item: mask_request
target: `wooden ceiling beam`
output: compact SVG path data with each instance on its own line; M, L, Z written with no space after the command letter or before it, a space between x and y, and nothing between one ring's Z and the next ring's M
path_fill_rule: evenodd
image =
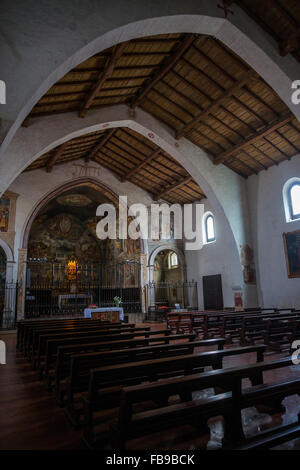
M217 165L224 162L226 160L232 155L236 152L242 149L246 146L255 142L259 140L273 132L277 129L283 126L293 119L293 117L290 113L274 121L268 125L264 127L253 135L250 136L244 139L241 143L237 144L214 159L214 163Z
M176 65L183 55L191 45L195 39L195 34L188 34L181 43L174 53L167 59L159 70L155 74L145 87L141 93L135 98L131 104L131 109L137 107L141 103L144 98L153 87L157 83Z
M187 132L202 120L214 112L223 104L225 100L231 97L234 93L240 89L245 85L251 80L258 78L258 74L254 71L248 71L243 77L243 78L237 81L231 86L226 90L222 94L217 100L213 101L210 106L198 114L188 123L181 127L176 133L176 138L179 139Z
M263 19L245 4L244 4L242 0L226 0L226 4L229 5L235 3L242 9L265 31L276 40L279 46L279 51L282 56L295 52L296 49L300 48L300 31L299 26L297 22L279 2L275 0L267 0L269 4L269 8L276 9L279 15L285 19L289 24L293 32L286 38L282 40L276 32Z
M61 157L67 147L69 142L65 142L57 148L53 155L51 156L47 162L46 166L46 170L49 174L51 172L55 164L59 157Z
M106 133L102 136L95 146L92 148L91 152L90 152L86 155L85 160L87 162L92 159L94 158L94 157L97 153L106 143L113 135L116 131L116 129L114 128L112 129L111 129Z
M123 182L127 180L133 175L136 173L160 154L160 149L158 149L147 157L131 170L126 174L122 177L122 182Z
M158 200L159 199L163 196L171 191L173 191L188 183L193 179L191 176L187 176L180 181L178 181L173 184L172 184L159 193L154 194L154 200Z
M107 60L104 68L101 72L99 76L97 81L90 91L85 99L80 111L78 115L82 118L86 116L87 112L96 96L99 92L105 82L107 78L111 76L115 68L118 61L122 55L126 46L126 42L118 45L114 47L112 54Z
M279 44L279 49L281 57L282 56L286 56L286 55L295 51L300 48L300 29L296 30L298 31L295 31L286 38Z

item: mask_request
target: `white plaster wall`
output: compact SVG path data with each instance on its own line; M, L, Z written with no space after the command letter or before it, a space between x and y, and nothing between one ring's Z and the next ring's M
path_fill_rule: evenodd
M300 154L288 161L284 162L277 167L272 167L266 171L261 172L256 176L251 176L248 181L249 203L254 246L256 260L257 276L259 284L259 304L265 307L284 307L294 306L300 308L300 278L288 279L282 234L288 232L300 229L300 221L286 222L283 202L282 189L286 181L292 177L300 177Z
M257 306L257 290L256 285L244 284L242 277L240 264L233 263L233 258L234 254L231 248L231 238L227 228L214 211L209 201L206 199L201 201L204 206L204 212L211 211L215 218L216 241L203 245L202 250L192 251L185 251L186 264L187 270L187 279L198 281L198 295L199 309L204 309L202 276L221 274L222 278L222 286L224 307L234 307L234 287L239 287L243 293L243 302L245 307L252 307Z

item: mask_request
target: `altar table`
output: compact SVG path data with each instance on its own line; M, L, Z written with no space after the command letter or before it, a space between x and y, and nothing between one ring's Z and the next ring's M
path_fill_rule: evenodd
M86 318L99 319L103 321L108 321L115 322L124 321L124 312L123 308L117 307L104 307L102 308L85 308L84 311L84 317Z

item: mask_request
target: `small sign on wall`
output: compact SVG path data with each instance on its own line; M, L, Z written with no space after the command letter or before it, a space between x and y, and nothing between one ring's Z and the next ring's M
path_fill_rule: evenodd
M242 292L235 292L234 300L235 306L235 311L242 311L243 309L243 303Z

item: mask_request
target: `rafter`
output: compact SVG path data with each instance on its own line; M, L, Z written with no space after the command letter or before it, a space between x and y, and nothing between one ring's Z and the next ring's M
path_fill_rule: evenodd
M277 129L283 126L293 119L293 115L289 114L274 121L268 125L264 127L253 135L250 136L244 139L241 143L237 144L214 159L214 163L217 164L223 163L226 160L237 151L241 150L246 146L253 143L271 133Z
M109 131L109 132L104 134L88 154L86 155L85 160L87 162L92 159L94 158L94 157L101 148L105 145L108 140L112 137L116 130L115 128L114 128Z
M99 92L105 82L107 78L111 76L119 59L122 55L126 46L126 43L122 43L114 47L111 57L107 59L104 69L100 73L96 82L90 91L85 99L83 104L78 115L82 118L86 116L87 112L96 96Z
M298 29L298 30L289 35L288 37L281 42L279 47L280 49L280 54L283 56L287 55L287 54L295 51L295 50L300 48L300 29Z
M239 90L251 80L258 78L258 74L253 71L248 71L243 77L243 78L237 81L230 87L226 90L222 94L217 100L211 102L211 104L206 109L202 111L198 114L189 122L183 126L176 133L176 138L178 139L184 135L188 131L192 128L200 121L204 119L215 111L223 104L225 100L231 97L235 92Z
M144 167L146 165L149 163L159 155L160 151L159 149L158 149L147 157L139 164L136 166L122 177L122 182L126 181L127 180L134 174Z
M154 195L154 200L158 200L159 199L166 194L179 188L184 185L189 183L193 178L190 176L188 176L179 181L177 181L166 188L161 192Z
M191 45L195 39L195 34L188 34L185 38L180 45L176 50L173 55L172 55L167 59L159 70L155 73L153 77L146 85L142 92L135 98L131 104L131 108L134 108L140 104L144 98L157 82L161 80L169 71L173 67L176 65L176 64Z
M55 164L59 157L61 157L67 147L69 142L65 142L57 148L55 152L49 159L46 165L46 170L49 174L51 172Z

